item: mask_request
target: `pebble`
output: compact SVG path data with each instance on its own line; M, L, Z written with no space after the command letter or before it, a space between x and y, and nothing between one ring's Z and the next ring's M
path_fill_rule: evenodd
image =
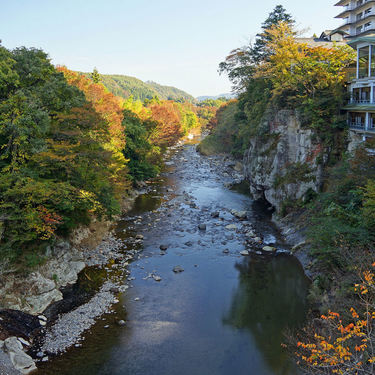
M249 251L245 250L243 251L242 251L239 253L243 256L247 256L250 255Z
M199 224L198 226L199 230L204 231L205 231L207 227L206 224Z

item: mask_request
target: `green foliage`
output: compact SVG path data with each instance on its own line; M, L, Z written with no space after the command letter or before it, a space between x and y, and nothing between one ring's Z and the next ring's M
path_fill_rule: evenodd
M92 73L91 72L91 77L92 81L96 84L100 83L101 79L101 77L97 69L95 67Z
M316 178L312 175L313 171L309 165L305 163L298 162L289 165L286 170L280 171L280 173L276 175L273 185L274 189L283 189L284 186L288 184L296 184L302 182L308 183L312 181Z
M104 75L100 75L101 82L109 91L115 95L126 99L131 96L136 100L141 100L142 102L146 99L151 99L154 97L158 97L163 100L186 101L194 102L195 100L192 96L183 91L171 86L163 86L151 81L145 82L133 77L122 75Z
M277 5L262 25L262 32L257 34L256 39L254 44L251 44L232 50L224 62L220 63L219 70L222 73L227 73L229 78L233 84L233 88L240 92L246 90L251 84L258 65L269 57L269 52L266 44L271 40L267 30L281 22L285 22L292 26L293 26L295 22L290 14L288 14L282 5Z
M198 148L201 153L205 155L211 155L217 153L229 153L235 150L234 144L238 138L238 130L236 120L237 109L238 110L236 101L232 101L219 108L216 115L214 127L210 135L203 139ZM239 152L235 152L236 156L239 156Z
M310 207L311 227L309 237L312 243L312 254L326 266L345 268L348 263L340 248L347 247L357 249L367 249L373 247L375 239L373 231L375 204L375 172L374 167L375 157L363 147L359 149L351 159L347 158L332 168L328 177L329 183L325 192L320 194Z
M107 124L86 101L82 92L66 82L64 75L55 69L44 52L36 49L18 48L11 52L0 46L0 216L2 220L2 236L0 242L0 257L7 256L14 260L23 258L25 265L35 266L40 260L37 249L42 249L58 235L65 235L79 224L88 224L92 215L109 217L119 211L119 204L114 196L112 178L113 174L114 156L105 146L109 141L109 133Z
M130 175L133 181L142 181L156 176L159 171L156 161L160 159L160 150L149 142L149 137L156 125L155 122L148 120L143 120L135 114L129 110L124 110L124 122L126 138L127 141L124 153L125 158L129 160L128 165Z

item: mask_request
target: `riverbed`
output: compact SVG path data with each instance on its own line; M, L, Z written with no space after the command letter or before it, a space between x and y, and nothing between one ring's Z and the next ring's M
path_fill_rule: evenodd
M284 334L288 328L294 328L303 323L307 307L306 297L309 282L298 260L287 253L288 247L273 225L267 207L253 202L240 186L229 187L233 181L230 164L222 157L204 157L197 153L194 145L183 145L173 151L160 178L152 183L148 192L139 196L132 211L118 223L115 229L116 236L124 242L123 253L136 250L135 258L123 270L115 260L105 267L89 273L91 279L97 274L101 282L113 279L120 280L130 288L118 296L119 302L86 333L83 341L63 355L52 358L47 362L38 364L38 375L226 375L297 375L298 371L281 344L286 340ZM250 249L248 231L255 231L264 241L280 250L277 254L269 255L252 253L248 256L240 255L243 250ZM247 211L247 218L239 220L232 212Z

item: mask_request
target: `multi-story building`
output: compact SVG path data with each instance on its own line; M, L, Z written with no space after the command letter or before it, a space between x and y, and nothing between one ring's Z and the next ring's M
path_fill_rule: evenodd
M375 0L342 0L334 5L343 7L343 9L340 13L336 18L344 19L344 23L336 30L344 31L349 37L354 37L365 36L371 34L375 32Z
M348 112L348 120L351 130L360 134L364 137L375 134L375 0L341 0L335 5L344 7L344 10L335 18L341 18L345 20L343 24L336 31L344 32L348 44L357 51L357 63L351 74L349 86L350 94L350 99L349 103L345 108Z

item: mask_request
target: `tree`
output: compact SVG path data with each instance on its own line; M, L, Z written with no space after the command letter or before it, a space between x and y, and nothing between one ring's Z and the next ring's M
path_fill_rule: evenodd
M94 68L93 72L91 74L91 78L94 83L97 84L101 82L101 78L99 73L97 69L98 68Z
M256 40L252 49L252 57L255 63L260 63L268 58L269 54L267 48L266 49L268 42L272 39L272 35L269 34L269 29L276 25L280 23L285 23L291 28L294 26L295 22L291 15L287 13L286 9L281 5L277 5L262 25L262 33L257 34Z
M124 194L122 182L125 178L126 164L122 153L115 150L116 145L124 146L121 105L94 84L90 93L93 103L86 99L84 94L76 87L69 85L63 74L55 69L44 52L37 49L18 48L11 52L0 46L0 216L5 218L0 246L1 257L7 256L21 264L21 260L27 253L37 257L39 251L55 240L56 236L68 234L70 230L81 224L87 224L94 215L99 218L104 216L109 217L119 212L119 206L117 190ZM120 130L122 134L118 136L118 119L120 119Z
M222 73L226 72L229 78L233 84L233 88L237 91L242 92L248 87L252 80L257 65L268 58L269 54L266 48L267 43L270 39L270 37L267 30L280 22L284 22L291 26L293 26L295 22L290 14L289 15L283 7L284 6L278 5L269 15L268 17L262 25L262 33L257 34L254 45L251 43L245 46L232 50L230 54L226 57L226 60L219 65L219 72Z
M156 176L159 171L158 164L156 159L160 159L160 150L151 144L149 138L157 124L155 121L143 120L137 115L129 110L124 110L124 118L123 122L125 129L125 133L127 142L124 151L124 155L127 160L129 160L128 166L130 175L133 181L142 181Z
M263 48L264 53L269 57L262 62L256 72L256 77L262 77L268 79L272 82L274 87L273 91L276 96L284 91L293 91L305 98L314 98L318 92L327 89L335 90L338 85L341 89L346 76L346 69L353 61L355 54L353 50L347 46L333 46L332 48L319 46L310 46L304 43L300 43L295 40L295 33L288 22L280 22L265 31L268 39Z

